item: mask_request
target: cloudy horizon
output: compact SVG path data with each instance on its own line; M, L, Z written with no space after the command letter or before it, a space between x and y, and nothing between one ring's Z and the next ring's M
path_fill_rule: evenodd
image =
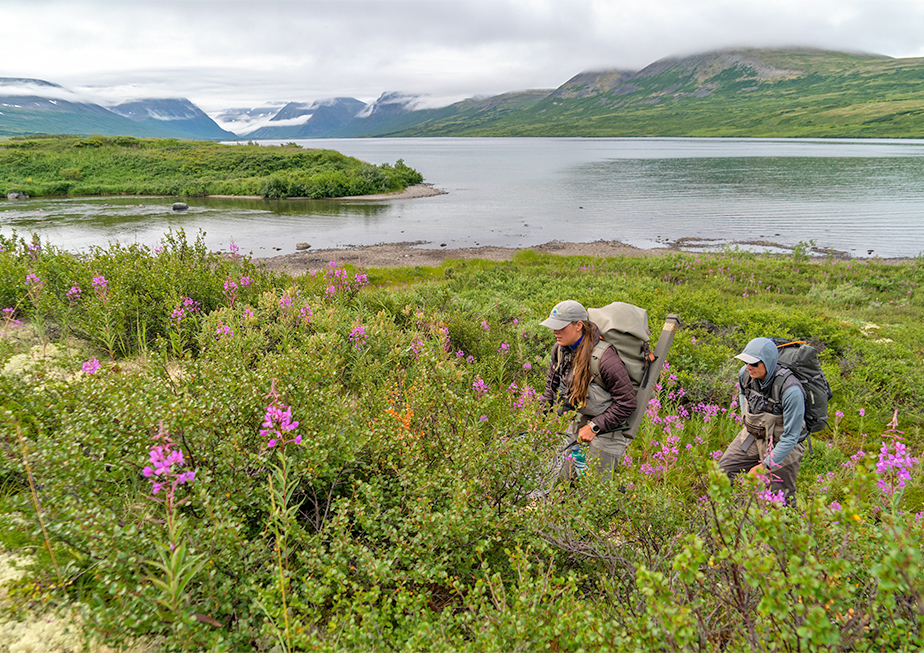
M0 77L31 78L59 84L76 96L111 105L138 98L187 98L213 117L228 109L279 106L290 101L309 103L331 97L352 97L368 103L389 92L423 95L431 107L463 99L529 89L554 89L582 71L614 69L638 70L660 59L732 47L811 47L905 58L924 56L924 4L907 0L782 0L772 3L761 0L653 0L644 4L624 0L253 0L246 2L221 0L6 0L7 15L17 18L0 43Z

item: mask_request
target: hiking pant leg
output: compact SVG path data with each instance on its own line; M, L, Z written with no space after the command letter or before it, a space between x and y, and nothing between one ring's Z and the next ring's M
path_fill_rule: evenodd
M593 464L596 472L606 479L610 478L616 466L620 464L625 455L628 446L631 440L618 432L604 433L597 436L587 445L588 455L588 465Z
M805 443L803 442L796 445L783 461L782 465L772 468L770 490L773 492L783 491L786 505L792 507L796 507L796 485L798 472L801 465L801 461L805 450Z
M746 430L742 429L730 444L719 460L720 467L730 480L742 472L746 472L759 463L761 459L757 441L752 438L746 450L742 450L742 444L745 444L749 436Z

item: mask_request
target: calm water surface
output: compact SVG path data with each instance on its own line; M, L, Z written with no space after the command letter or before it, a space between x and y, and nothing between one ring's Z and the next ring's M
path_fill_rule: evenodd
M0 203L0 234L36 232L57 246L78 250L112 241L156 245L166 229L183 227L189 235L204 229L209 248L225 251L231 239L257 257L292 252L296 242L305 241L317 248L409 241L452 248L486 245L521 247L555 241L618 240L646 248L681 238L712 246L766 240L786 246L809 241L858 256L915 256L924 251L924 140L903 140L603 139L359 139L298 141L302 146L334 149L372 163L394 163L399 157L448 194L430 198L382 201L234 200L189 198L190 211L180 214L171 211L173 198L79 198Z

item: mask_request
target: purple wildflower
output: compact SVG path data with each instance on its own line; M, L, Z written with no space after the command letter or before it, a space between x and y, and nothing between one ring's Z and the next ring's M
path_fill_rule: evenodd
M143 475L152 480L152 494L158 494L163 487L167 487L167 497L168 505L172 503L176 488L180 485L193 482L195 478L195 470L179 471L186 464L182 451L174 448L177 444L171 440L168 433L161 422L158 433L153 439L161 440L163 444L153 446L149 452L150 465L143 467Z
M484 396L488 391L487 384L482 380L480 376L476 376L475 380L472 384L472 388L476 393L477 396L480 397Z
M87 374L95 374L99 370L100 366L100 361L95 357L83 363L82 368L83 372Z
M366 338L365 340L366 332L364 326L357 324L359 325L354 326L350 334L349 339L353 347L358 351L362 350L362 346L366 344Z
M285 445L291 443L300 444L302 440L300 435L288 440L285 439L287 434L292 432L299 426L299 422L292 420L291 407L279 404L279 396L275 388L275 379L272 380L270 393L266 396L272 400L267 407L260 435L270 438L267 443L267 448L272 448L279 444Z

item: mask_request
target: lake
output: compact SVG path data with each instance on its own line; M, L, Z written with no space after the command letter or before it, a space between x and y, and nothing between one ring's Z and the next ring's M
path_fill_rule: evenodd
M565 138L428 138L424 139L344 139L295 141L303 146L333 149L375 164L402 160L447 194L422 199L377 201L183 199L191 208L182 214L172 211L173 198L127 197L42 199L0 202L0 234L36 232L54 245L77 251L112 241L155 245L169 228L184 228L188 235L204 229L209 248L226 251L232 238L242 249L260 257L293 252L296 242L309 242L314 249L421 240L426 246L455 248L478 246L526 247L553 241L589 242L600 239L621 241L643 248L680 240L689 246L721 246L763 241L789 247L804 241L857 256L909 257L924 251L924 140L813 140L791 139ZM749 248L774 250L752 244Z

